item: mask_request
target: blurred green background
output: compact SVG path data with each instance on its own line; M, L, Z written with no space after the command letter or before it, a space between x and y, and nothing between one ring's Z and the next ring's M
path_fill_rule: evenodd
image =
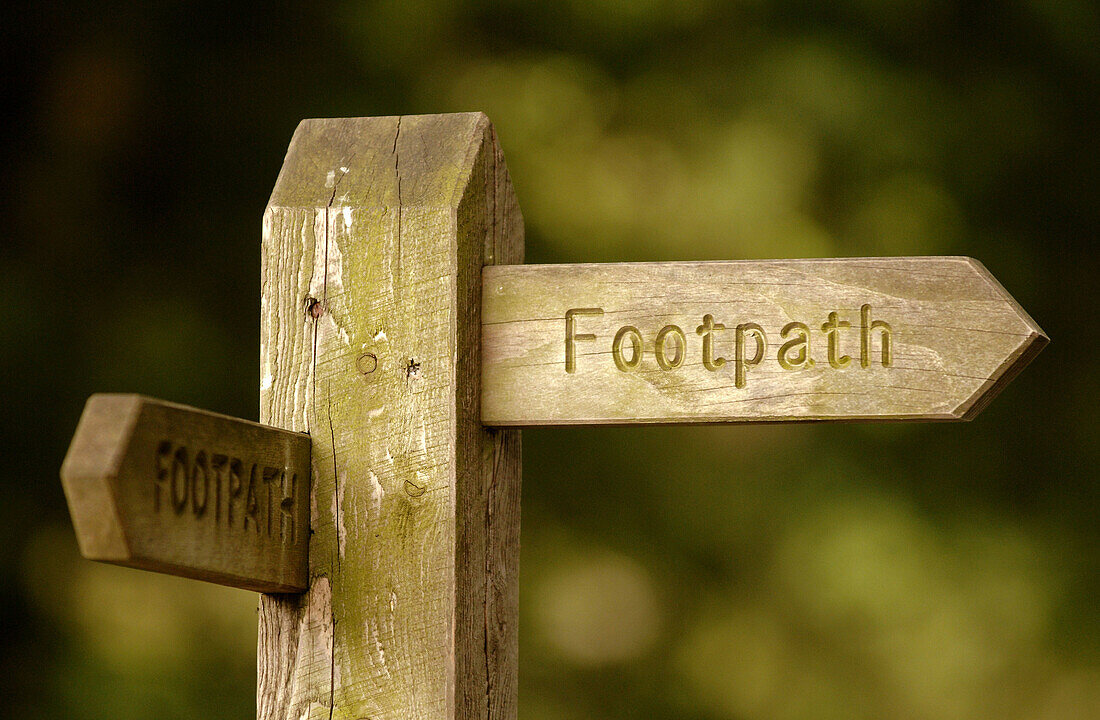
M0 718L248 718L254 711L255 595L79 560L56 472L87 394L131 390L254 419L258 409L259 219L299 118L484 110L497 126L526 219L528 262L657 260L962 253L980 258L1052 336L1053 344L972 424L525 430L520 716L525 720L680 718L688 720L906 719L1093 720L1100 717L1100 516L1095 248L1100 228L1100 8L1088 0L829 0L664 0L285 2L15 2L0 9L5 106L0 144L0 275L3 472L0 476Z

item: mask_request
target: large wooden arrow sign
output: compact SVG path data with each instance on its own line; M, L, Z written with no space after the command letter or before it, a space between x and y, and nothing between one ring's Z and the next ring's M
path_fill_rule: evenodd
M482 418L487 425L550 425L825 420L970 420L1048 342L1045 334L978 261L962 257L915 257L764 261L588 265L494 266L484 268Z
M297 592L308 588L310 441L309 436L140 396L100 394L89 398L60 473L81 550L88 559L174 574L262 592Z

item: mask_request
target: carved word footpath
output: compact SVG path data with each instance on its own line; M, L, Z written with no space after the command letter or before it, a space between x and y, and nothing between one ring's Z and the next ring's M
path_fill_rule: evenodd
M62 468L62 481L83 555L91 559L196 578L266 592L293 592L308 586L310 443L308 436L136 395L95 395L88 401Z
M734 379L736 388L745 388L747 381L747 369L762 364L769 349L768 335L760 323L746 322L732 326ZM811 355L811 327L795 320L783 326L778 335L782 342L776 353L776 363L785 370L811 369L817 364ZM872 306L865 304L860 308L859 335L860 341L859 366L869 368L872 362L872 334L880 335L880 360L883 367L892 366L892 327L884 321L871 319ZM688 336L679 325L669 324L659 329L650 344L656 365L662 370L673 370L683 366L688 356L689 346ZM616 331L610 345L611 357L617 369L623 372L631 372L641 367L647 343L642 331L632 325L624 325ZM577 341L597 341L595 333L577 333L578 316L604 316L604 308L573 308L565 312L564 370L568 373L576 373ZM713 315L705 314L694 332L701 337L700 365L708 371L718 372L728 360L715 352L716 337L728 329L726 324L716 322ZM852 327L852 323L841 319L835 310L820 327L827 350L826 356L829 367L843 370L853 359L840 351L842 331Z
M186 445L170 440L163 440L157 444L155 455L155 472L150 473L153 483L153 513L170 512L176 517L208 522L229 530L237 530L255 538L278 536L283 543L293 545L298 531L296 519L298 475L292 468L267 465L218 452L209 452L204 449L193 450Z

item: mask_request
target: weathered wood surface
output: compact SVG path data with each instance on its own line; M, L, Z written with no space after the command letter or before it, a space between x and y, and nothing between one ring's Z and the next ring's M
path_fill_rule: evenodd
M1044 333L978 261L963 256L760 261L487 267L484 272L482 420L500 426L813 420L964 420L972 418L1048 342Z
M313 534L310 552L310 589L303 597L264 595L260 603L258 716L264 720L516 718L520 456L519 431L484 429L479 419L481 265L522 262L522 221L492 127L482 114L453 115L304 121L295 134L263 221L261 396L263 421L313 435Z
M188 577L263 592L292 592L306 589L309 524L310 438L305 435L137 395L97 394L89 399L62 467L61 478L82 553L89 559Z

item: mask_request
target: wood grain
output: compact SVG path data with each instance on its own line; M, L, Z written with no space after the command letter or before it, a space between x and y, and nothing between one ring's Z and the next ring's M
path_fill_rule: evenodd
M487 267L484 272L482 418L486 424L501 426L839 420L970 420L1048 341L1041 330L979 262L963 256L762 261Z
M516 713L520 447L518 431L484 429L480 421L481 266L522 262L522 221L492 127L482 114L303 121L296 132L264 218L261 347L261 418L289 429L310 431L313 441L313 519L309 591L301 596L264 595L260 603L258 717L266 720L472 718L511 720Z
M62 467L61 478L82 553L89 559L188 577L263 592L292 592L306 589L309 524L310 439L305 435L137 395L98 394L89 399Z

